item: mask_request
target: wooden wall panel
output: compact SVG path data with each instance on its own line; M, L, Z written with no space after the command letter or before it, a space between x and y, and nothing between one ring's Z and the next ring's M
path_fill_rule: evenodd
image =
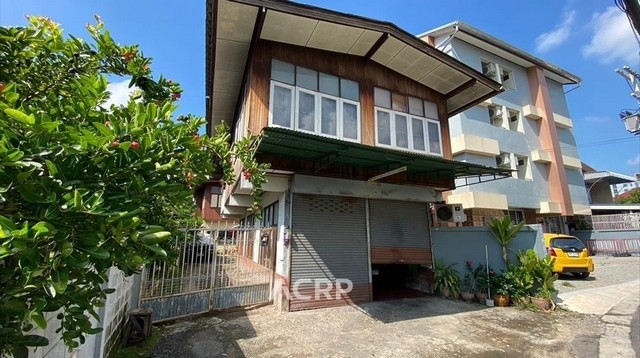
M380 87L395 92L428 100L438 104L443 140L448 146L448 120L445 99L443 95L423 85L389 69L373 61L366 61L360 57L307 48L262 40L257 43L251 65L250 106L251 117L249 129L255 131L268 125L269 91L271 58L275 58L287 62L355 81L360 84L361 122L362 144L374 145L374 136L375 120L373 106L373 87Z
M428 264L432 263L432 258L430 249L393 247L371 247L371 264Z

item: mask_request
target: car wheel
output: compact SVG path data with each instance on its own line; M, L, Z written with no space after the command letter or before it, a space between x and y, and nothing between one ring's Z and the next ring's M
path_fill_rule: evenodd
M576 277L580 278L581 279L585 279L589 277L590 275L590 273L588 272L585 272L581 273L575 273Z

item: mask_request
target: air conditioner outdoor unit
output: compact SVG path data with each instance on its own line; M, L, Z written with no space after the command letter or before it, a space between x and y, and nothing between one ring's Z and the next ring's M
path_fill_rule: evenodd
M507 152L496 157L496 164L500 167L510 167L511 163L510 153L509 155Z
M482 68L483 74L487 76L488 77L495 78L496 73L496 69L494 64L492 63L486 63L488 64L483 64Z
M489 113L491 120L502 119L503 114L502 109L503 108L496 106L492 106L490 107L489 108Z
M437 204L435 207L436 216L439 222L453 222L457 223L460 222L464 222L468 219L464 213L463 208L461 204Z

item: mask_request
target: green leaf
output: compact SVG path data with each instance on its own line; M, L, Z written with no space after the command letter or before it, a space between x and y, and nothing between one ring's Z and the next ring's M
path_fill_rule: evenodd
M167 255L166 251L156 244L157 245L143 245L155 254L161 257L166 257Z
M46 281L43 283L43 287L45 291L50 297L55 298L56 296L56 291L54 286L52 282L50 281Z
M35 117L32 115L28 115L21 111L16 109L11 108L7 108L3 110L6 114L20 122L31 125L35 124Z
M105 260L110 258L110 255L108 251L102 248L98 247L89 248L83 247L79 247L79 249L88 253L89 255L99 259Z
M52 272L51 278L54 288L57 293L64 293L67 288L69 280L69 276L67 268L63 268L65 267L59 269Z
M63 257L68 257L73 251L73 247L72 243L68 242L64 242L62 246L62 248L61 252Z
M37 312L32 312L30 316L31 320L35 322L38 327L44 330L47 326L47 322L43 315L41 313Z
M39 236L48 234L53 232L55 228L54 226L49 223L40 221L32 227L32 230L35 230L36 232L34 236L37 237Z
M5 156L3 160L5 162L15 162L19 160L24 157L24 152L16 148L12 148L14 149L9 150Z
M104 124L99 122L94 122L92 123L95 128L98 129L103 136L111 137L113 136L113 132Z

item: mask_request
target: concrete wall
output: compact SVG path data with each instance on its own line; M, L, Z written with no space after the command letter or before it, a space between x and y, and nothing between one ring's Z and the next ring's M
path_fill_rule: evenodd
M502 249L490 232L487 227L452 227L450 228L432 228L433 255L435 260L442 259L446 264L457 263L456 268L461 276L465 273L464 261L468 259L472 261L474 266L480 262L485 263L485 246L487 247L490 267L499 272L506 269L502 256ZM544 247L542 225L526 225L518 234L510 246L509 259L513 262L517 262L517 253L521 250L533 249L543 258L546 254Z
M104 328L103 332L87 336L84 344L70 352L68 350L61 339L61 335L54 332L60 327L60 323L56 316L58 312L47 314L46 318L48 323L46 331L37 330L32 333L42 335L49 339L50 344L46 347L41 347L35 350L30 350L29 358L62 358L107 357L112 349L120 343L126 322L127 314L131 305L133 281L133 277L125 277L117 268L111 268L108 273L108 283L104 288L116 288L115 292L107 296L105 306L98 311L102 322L92 322L92 326L100 326Z

